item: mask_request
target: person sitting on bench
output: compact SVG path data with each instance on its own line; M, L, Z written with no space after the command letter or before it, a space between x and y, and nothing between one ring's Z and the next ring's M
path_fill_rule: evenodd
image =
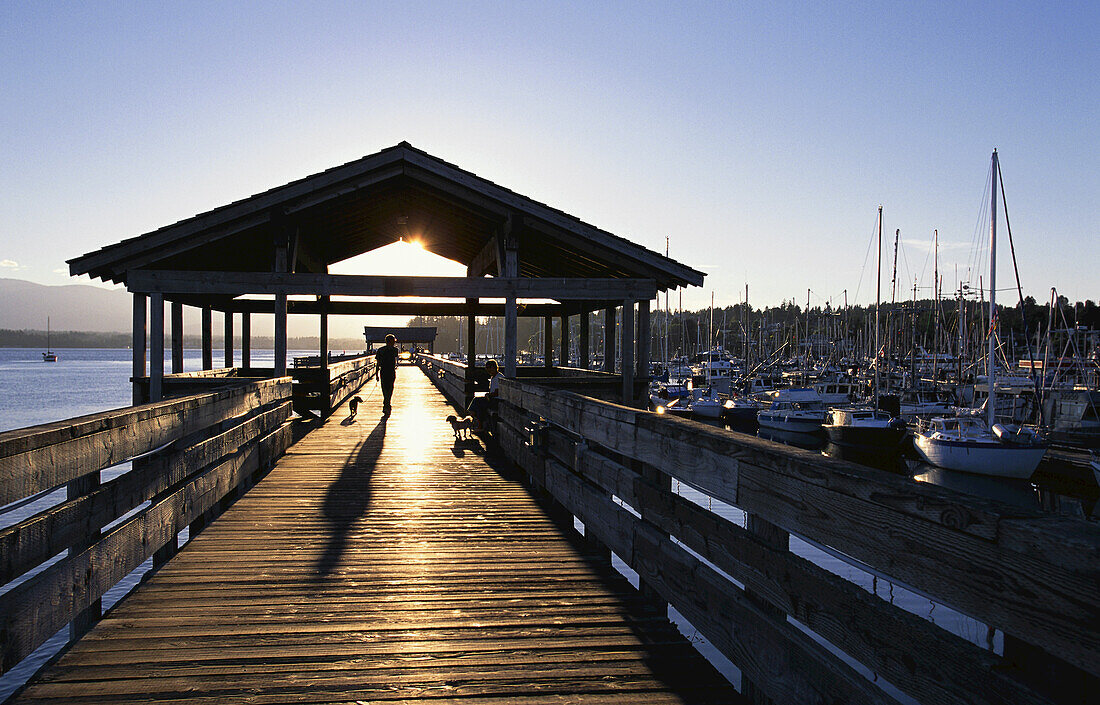
M469 415L474 417L478 421L479 429L486 429L492 413L496 409L499 392L499 383L503 376L500 372L498 362L490 359L486 364L486 371L489 376L489 388L486 395L474 398L471 402L467 411Z

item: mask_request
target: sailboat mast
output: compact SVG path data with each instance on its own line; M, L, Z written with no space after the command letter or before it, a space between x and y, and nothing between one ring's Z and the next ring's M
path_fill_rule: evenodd
M933 367L932 376L934 385L938 380L939 321L940 303L940 286L938 268L938 228L934 232L934 291L933 328L934 335L933 340L933 348L932 361Z
M987 417L990 427L996 422L995 408L995 362L994 358L996 331L996 228L997 206L997 185L999 165L997 152L995 148L992 155L991 180L990 251L989 324L987 350L987 367L988 401Z
M882 236L882 205L878 209L878 229L876 291L875 322L875 350L874 354L875 372L873 392L874 396L874 406L877 411L879 407L880 363L881 339L880 315L881 293Z

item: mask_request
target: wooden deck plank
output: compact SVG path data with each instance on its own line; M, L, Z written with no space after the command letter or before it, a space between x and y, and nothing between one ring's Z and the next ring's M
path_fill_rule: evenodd
M364 390L359 417L349 420L345 407L293 446L274 469L36 680L17 698L16 703L206 702L478 702L703 703L740 702L739 696L666 620L607 565L565 534L542 510L514 470L486 459L480 445L455 446L444 418L452 410L419 369L400 368L392 418L380 421L378 391Z

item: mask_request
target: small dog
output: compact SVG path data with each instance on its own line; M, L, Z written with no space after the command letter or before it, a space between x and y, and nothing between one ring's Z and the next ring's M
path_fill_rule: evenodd
M358 395L349 400L349 408L351 416L356 416L357 412L358 405L363 401Z
M452 426L455 440L460 440L471 437L471 432L479 427L474 417L468 416L460 419L454 415L448 415L445 420Z

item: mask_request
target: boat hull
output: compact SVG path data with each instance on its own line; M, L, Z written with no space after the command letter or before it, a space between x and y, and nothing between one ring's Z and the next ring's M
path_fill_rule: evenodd
M784 432L811 434L820 432L822 425L822 418L807 418L783 414L773 414L762 410L756 418L760 427Z
M1046 446L1017 446L995 442L975 442L937 439L916 433L913 440L916 451L926 462L946 469L991 476L1024 479L1031 477L1046 452Z
M843 426L825 425L824 430L829 441L836 445L866 451L896 451L902 443L908 431L904 428Z

